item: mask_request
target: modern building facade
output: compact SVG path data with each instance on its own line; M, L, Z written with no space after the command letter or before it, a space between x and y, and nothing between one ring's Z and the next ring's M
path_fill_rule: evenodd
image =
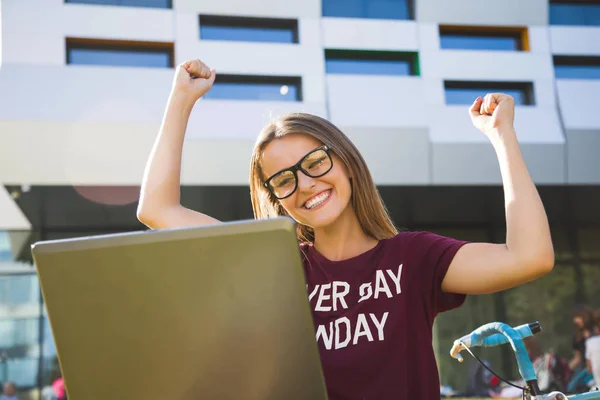
M55 350L28 249L33 241L143 229L134 215L143 168L160 125L176 64L199 57L218 72L214 88L196 106L188 126L182 172L182 202L224 220L252 218L248 192L248 167L255 137L266 121L288 112L303 111L326 117L341 128L361 150L398 226L430 230L468 240L504 240L504 211L500 175L495 154L486 137L472 126L467 111L476 96L499 91L513 95L517 104L515 125L528 167L544 198L551 221L557 254L557 269L551 274L574 284L557 295L568 304L584 301L600 307L592 282L600 282L600 116L596 102L600 88L600 3L596 1L490 0L223 0L216 2L185 0L0 0L0 342L0 380L13 379L23 388L42 388L56 375ZM465 308L439 320L438 341L442 358L455 332L492 319L516 320L530 316L541 319L533 310L515 311L510 302L533 301L542 286L470 299ZM544 308L554 339L570 334L569 317ZM440 360L443 381L458 385L461 374ZM507 371L510 359L498 360Z

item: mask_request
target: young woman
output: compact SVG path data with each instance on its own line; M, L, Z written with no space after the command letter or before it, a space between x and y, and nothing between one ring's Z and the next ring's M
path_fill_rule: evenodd
M439 379L432 344L432 324L437 313L461 306L467 294L491 293L519 285L549 272L554 265L554 255L547 218L541 201L521 155L513 125L514 103L512 97L501 94L489 94L484 99L477 98L470 109L471 121L490 139L497 153L503 179L506 204L507 236L505 244L467 243L425 232L397 232L384 206L363 159L349 139L330 122L313 115L289 114L267 125L258 137L250 167L250 189L255 217L260 218L288 215L297 221L310 300L327 388L331 399L440 399ZM182 149L187 122L195 102L211 89L217 73L198 60L184 62L177 69L162 125L146 168L137 217L150 228L193 226L218 223L213 217L180 206L180 172Z

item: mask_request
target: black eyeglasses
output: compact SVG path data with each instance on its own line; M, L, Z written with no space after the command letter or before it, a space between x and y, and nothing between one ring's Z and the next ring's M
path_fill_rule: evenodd
M298 184L298 179L297 174L299 170L309 177L316 178L320 177L328 173L332 168L333 164L329 146L323 145L313 150L307 154L295 165L289 168L279 171L267 179L264 183L265 187L277 198L281 200L290 196L296 191Z

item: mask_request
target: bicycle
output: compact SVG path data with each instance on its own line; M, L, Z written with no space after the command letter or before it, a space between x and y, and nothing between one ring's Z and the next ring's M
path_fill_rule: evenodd
M492 322L484 325L455 341L449 355L461 362L464 360L459 352L465 350L487 369L500 379L510 385L523 390L523 399L530 400L600 400L600 390L596 389L589 392L567 396L563 393L556 391L546 394L542 394L539 388L535 371L522 339L541 332L541 325L537 322L521 325L515 328L501 322ZM507 381L500 377L484 364L471 352L470 347L495 347L509 342L516 357L519 372L527 386L522 387Z

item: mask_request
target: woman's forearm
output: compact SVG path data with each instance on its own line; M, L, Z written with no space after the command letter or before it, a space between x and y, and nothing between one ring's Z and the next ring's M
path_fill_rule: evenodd
M554 253L548 219L541 199L521 153L515 132L511 127L499 132L493 143L498 158L503 184L505 199L506 223L506 244L509 250L514 256L516 261L524 267L548 270L554 266Z
M165 207L176 205L180 204L180 186L181 164L184 139L188 120L195 102L190 97L173 90L169 98L159 133L154 144L144 173L138 210L138 214L151 214Z

